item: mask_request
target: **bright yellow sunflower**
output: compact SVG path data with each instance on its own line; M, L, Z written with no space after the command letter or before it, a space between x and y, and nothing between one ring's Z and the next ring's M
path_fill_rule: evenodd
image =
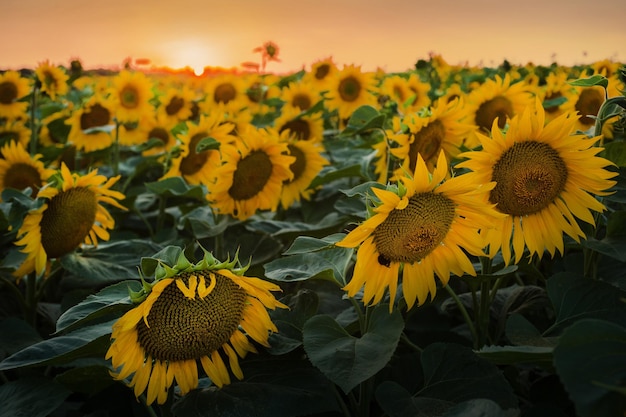
M133 375L128 385L133 388L137 397L146 391L147 404L166 402L169 388L175 380L183 396L198 386L198 361L213 384L219 387L229 384L231 379L225 362L227 358L232 375L243 380L243 373L239 364L239 358L244 358L249 352L256 353L256 349L250 339L264 346L268 346L269 333L278 332L266 309L288 308L277 300L271 292L280 290L279 286L257 278L244 276L247 267L234 267L237 262L219 262L206 250L203 260L195 265L191 263L181 254L176 266L167 266L167 272L141 293L130 295L142 301L114 323L111 337L112 343L106 354L106 359L111 359L114 371L111 375L118 380L124 380Z
M68 93L68 86L67 82L69 77L62 68L50 64L48 60L39 63L35 71L37 78L41 84L41 91L49 96L51 100L56 100L58 96L62 96Z
M536 89L537 96L542 100L546 115L546 123L567 112L568 102L574 102L577 98L576 90L568 83L568 74L564 69L558 70L558 69L546 76L545 80L545 84Z
M196 95L194 91L187 85L185 84L179 87L173 87L167 88L164 95L159 98L159 103L156 114L167 119L171 119L176 122L184 121L188 119L192 116L192 104Z
M487 200L494 183L479 184L472 175L460 175L444 180L448 175L448 165L443 150L439 155L435 170L431 173L420 155L417 156L417 162L413 177L407 176L400 178L397 186L389 186L385 189L371 188L380 201L373 210L374 214L335 245L342 247L358 247L353 277L345 287L349 297L354 297L360 289L364 287L362 301L367 305L379 304L388 288L392 307L396 296L399 272L402 274L402 289L404 298L409 309L417 302L421 305L436 294L435 274L445 286L451 273L460 276L464 274L477 275L467 254L481 256L486 243L478 230L488 228L498 214Z
M608 84L607 88L600 86L592 86L586 87L578 86L574 86L573 98L562 105L563 112L575 112L581 117L577 120L576 129L582 132L589 132L589 135L593 135L593 130L596 121L595 117L607 97L613 97L622 95L618 88L619 82L617 76L607 78Z
M399 145L390 150L391 154L402 162L395 172L395 176L403 176L406 172L410 173L415 170L418 153L424 160L431 171L439 157L441 151L443 150L448 161L456 158L461 151L461 148L476 129L475 125L466 122L469 111L462 101L457 99L449 102L439 99L433 106L429 107L427 112L417 113L411 113L402 118L401 123L402 129L389 137Z
M340 72L331 56L317 61L312 64L310 70L305 73L302 78L302 82L310 82L314 89L322 93L330 89L334 78Z
M236 138L232 133L234 126L232 123L224 123L222 120L222 114L215 112L210 116L202 116L198 124L192 123L187 123L188 128L186 132L179 137L181 142L179 155L172 159L170 167L163 177L164 178L179 176L183 177L188 183L193 185L202 184L207 185L213 182L215 177L215 170L220 166L220 150L216 149L209 149L197 152L197 146L204 138L212 138L219 142L221 147L227 144L234 142Z
M0 151L2 157L0 160L0 193L5 189L10 188L22 191L29 186L32 190L31 197L35 198L39 190L46 182L51 175L55 173L54 170L46 168L41 160L42 155L38 154L33 157L26 151L20 142L10 141L4 145Z
M372 92L376 89L376 84L374 74L369 72L362 72L360 66L350 65L346 65L333 79L326 97L325 105L330 111L337 110L341 120L345 120L349 118L356 109L364 105L376 106L377 102L377 98Z
M305 111L311 108L322 99L318 89L313 86L312 82L300 80L300 81L289 83L287 87L283 88L280 92L279 98L284 102L283 109L295 108L301 111Z
M298 140L291 134L287 141L289 155L295 157L295 161L288 167L293 174L293 178L284 182L280 199L281 206L285 209L289 208L294 202L298 202L302 199L309 200L315 189L309 188L310 184L320 172L325 165L328 165L328 160L321 155L325 150L322 144L308 141ZM286 137L285 133L281 134L281 138Z
M467 104L472 107L472 121L482 133L490 133L494 119L498 121L498 126L502 129L506 125L507 121L515 115L520 113L527 107L533 104L533 98L530 87L523 81L512 83L510 77L507 73L503 78L497 75L492 79L488 79L482 84L467 95ZM473 134L473 140L468 143L468 148L472 149L479 141L477 136Z
M209 79L204 86L205 99L199 102L200 110L206 114L211 114L217 112L226 112L230 113L237 112L246 106L248 99L246 93L246 85L243 79L239 76L235 74L218 74Z
M71 127L68 136L68 142L75 145L77 149L86 152L91 152L107 148L113 143L113 137L112 133L114 128L113 113L109 102L99 95L94 95L87 100L82 107L72 113L72 115L64 122Z
M145 119L145 135L142 142L146 142L152 138L160 140L162 144L153 147L142 152L142 156L149 156L163 154L172 149L177 143L176 138L172 132L172 130L176 125L178 123L170 118L163 117L162 115L158 116L153 116Z
M13 274L18 278L35 271L38 276L44 274L49 259L61 257L73 251L83 243L97 246L98 240L109 240L108 229L114 228L114 219L101 203L109 204L123 210L127 209L117 201L125 198L122 193L110 189L120 176L108 179L95 170L83 176L71 172L64 163L57 175L53 176L50 182L39 191L38 198L46 201L42 206L29 212L26 216L17 234L17 239L14 243L18 246L26 246L20 251L27 254L25 261Z
M422 81L416 73L412 73L406 81L406 86L410 92L410 95L402 102L401 111L404 115L411 112L416 112L423 108L428 106L432 103L429 94L432 86L429 83Z
M6 144L12 141L17 142L26 147L29 145L31 138L32 131L31 130L23 119L15 119L15 120L4 122L6 123L0 123L0 144Z
M152 88L152 82L144 73L137 71L123 70L112 79L112 86L110 90L110 97L115 117L118 122L133 122L139 120L144 116L154 111L154 109L150 101L154 95Z
M5 118L11 120L22 118L26 118L26 113L28 106L28 102L20 101L31 92L31 82L28 78L21 77L20 72L10 70L0 74L0 119Z
M308 115L302 115L301 111L296 108L286 107L282 107L280 115L274 120L274 127L281 133L288 130L290 135L295 136L298 140L314 142L322 142L324 138L324 121L321 114L315 113Z
M287 144L279 141L279 134L273 129L258 129L251 126L238 134L239 140L234 144L222 146L221 150L222 160L222 165L215 171L216 183L210 186L207 198L212 206L221 214L228 214L240 220L244 220L255 214L257 210L276 210L279 204L283 183L292 179L294 175L290 168L297 158L288 155L289 151Z
M482 150L462 154L469 159L457 165L462 168L468 168L475 172L484 183L496 181L496 187L491 191L489 199L505 217L496 220L495 228L484 231L489 247L489 253L492 257L500 248L506 265L511 261L511 244L515 255L515 263L520 261L527 246L531 256L541 257L546 249L553 257L556 250L563 254L563 233L578 241L585 236L576 219L595 225L591 210L599 212L604 210L603 204L596 199L594 195L608 195L606 191L614 185L615 181L609 180L617 174L605 169L613 163L596 155L603 149L593 146L601 137L590 138L582 134L573 134L578 117L571 113L566 113L546 124L544 108L538 100L535 104L511 119L507 133L503 134L495 122L491 133L492 139L480 134Z

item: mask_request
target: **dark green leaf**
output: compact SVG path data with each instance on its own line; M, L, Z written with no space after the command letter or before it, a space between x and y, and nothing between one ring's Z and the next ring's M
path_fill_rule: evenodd
M390 314L388 305L380 305L373 309L366 332L359 338L353 336L346 332L332 317L325 315L317 315L308 320L304 326L304 348L311 362L327 377L337 385L346 393L350 392L355 386L373 376L387 364L395 350L404 326L404 322L400 313L396 310Z
M0 352L2 357L15 353L29 346L41 341L42 339L38 332L22 319L10 317L0 321Z
M197 143L195 150L196 153L200 153L204 151L211 150L218 150L220 147L220 142L219 142L215 139L211 137L207 137L202 139Z
M55 377L55 380L72 391L89 395L93 395L101 391L114 383L114 379L111 377L109 368L106 362L102 359L103 365L97 366L98 365L73 368Z
M61 385L49 379L41 377L27 377L22 379L5 383L0 386L0 417L45 417L51 415L65 400L69 396L71 392Z
M282 255L291 255L307 253L325 249L329 249L335 247L334 244L343 239L346 235L342 233L339 233L330 235L320 239L307 236L301 236L297 237L290 247Z
M57 321L56 326L57 333L71 331L91 321L116 312L126 311L132 303L129 297L129 291L139 291L142 284L138 281L125 281L110 286L95 294L89 296L83 301L64 312Z
M385 115L380 113L380 112L372 106L366 105L358 108L353 112L349 119L345 129L341 132L340 136L350 136L376 128L383 128L385 120Z
M469 348L459 345L441 343L437 342L425 348L421 356L421 361L424 374L425 386L418 392L418 396L434 398L459 403L473 399L483 398L492 400L499 404L504 409L517 407L517 399L511 387L499 369L493 364L477 355Z
M607 223L607 231L606 235L603 239L599 240L592 237L582 242L583 246L615 259L621 262L626 262L626 212L622 211L616 211L609 215ZM619 142L621 143L626 145L626 142ZM624 155L626 158L626 153Z
M115 320L97 325L82 328L66 335L51 338L32 345L4 359L0 364L0 370L5 370L23 367L49 365L56 365L68 363L76 359L93 356L103 357L109 344L110 334Z
M304 323L310 318L318 312L319 300L317 293L307 290L300 290L296 294L287 296L280 300L290 308L274 310L271 314L272 320L278 329L278 332L272 333L269 339L270 346L269 353L276 355L281 355L292 351L302 345Z
M623 390L626 379L626 328L610 322L594 319L586 319L577 322L565 330L554 353L554 363L558 374L576 407L577 414L583 417L610 417L622 415L626 407L626 395Z
M188 229L194 237L194 238L199 240L220 235L225 231L228 226L234 223L234 220L229 216L221 216L216 223L216 220L212 208L207 205L195 208L188 213L180 217L179 222L180 225Z
M432 417L439 416L452 407L454 403L447 401L430 398L414 397L405 389L397 383L389 381L385 381L378 386L375 393L376 399L383 411L391 417Z
M442 415L441 417L515 417L519 416L519 410L515 409L510 409L504 410L494 401L487 399L474 399L472 400L466 401L454 406Z
M249 222L246 227L250 230L269 234L276 237L284 235L293 234L297 236L306 232L318 231L326 229L336 229L336 227L344 222L344 219L336 213L330 213L321 220L312 224L303 222L268 220L262 220Z
M312 278L321 278L334 280L338 282L342 285L345 285L345 276L352 257L353 250L349 248L333 247L331 248L309 253L301 253L276 259L264 265L266 276L271 279L279 281L300 281Z
M555 345L554 341L550 339L544 338L540 331L529 321L525 317L520 314L515 313L510 315L506 323L506 336L513 345L522 346L551 347Z
M552 361L552 357L553 347L545 346L486 346L475 353L479 356L497 365L513 365L525 363L532 363L549 365Z
M626 322L626 304L624 300L624 292L613 286L601 281L588 279L572 273L559 273L549 278L547 284L548 295L554 306L556 317L555 323L544 332L544 336L556 335L563 331L566 327L583 318L598 318L620 323Z
M141 258L140 265L141 263L141 270L144 277L149 277L153 275L161 262L169 266L175 266L183 250L178 246L171 245L162 249L153 255Z
M147 189L157 195L168 197L183 197L196 200L203 202L207 202L205 197L206 193L202 186L198 185L188 185L183 178L179 176L162 179L161 181L145 183Z
M580 86L585 87L594 86L598 85L607 88L608 86L608 79L600 74L596 74L587 78L583 78L575 80L569 82L569 84L576 86Z
M61 264L63 268L70 272L81 280L85 286L91 286L95 284L107 284L130 278L133 276L137 276L137 272L123 266L117 263L88 256L84 256L76 251L60 258Z

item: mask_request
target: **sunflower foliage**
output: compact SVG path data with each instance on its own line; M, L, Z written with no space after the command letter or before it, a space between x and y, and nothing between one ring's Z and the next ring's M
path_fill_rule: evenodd
M236 73L204 75L145 73L128 67L122 71L85 71L77 61L68 69L45 62L32 71L0 73L0 260L0 416L339 416L368 417L541 416L614 417L626 410L626 123L625 66L608 60L572 67L503 64L493 68L453 66L436 54L402 74L368 73L353 65L339 67L329 58L295 74ZM277 47L270 42L258 49L264 61L276 60Z

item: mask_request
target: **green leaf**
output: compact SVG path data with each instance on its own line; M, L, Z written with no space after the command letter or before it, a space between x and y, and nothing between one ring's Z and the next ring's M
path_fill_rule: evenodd
M506 321L506 336L513 345L520 346L553 347L556 343L552 340L544 337L536 327L522 315L517 313L512 313Z
M341 132L340 136L350 136L373 129L379 128L383 128L385 120L385 115L381 113L375 108L367 104L356 109L352 114L349 119L345 129Z
M515 409L510 409L504 410L494 401L487 399L473 399L456 405L443 414L441 417L515 417L519 416L519 410Z
M146 189L157 195L165 197L182 197L197 200L201 202L207 202L205 197L206 193L202 186L198 185L188 185L183 178L179 176L167 178L154 182L145 183Z
M111 314L128 310L132 303L129 296L129 290L138 291L142 288L140 281L131 280L118 283L105 288L96 294L90 295L84 300L78 304L70 308L61 315L57 321L56 328L56 333L71 331L91 321Z
M302 222L288 221L262 220L249 222L246 226L247 229L252 231L266 233L274 237L292 234L297 236L307 232L319 231L327 229L336 229L338 225L342 224L345 220L336 213L330 213L321 220L313 224Z
M546 286L548 295L554 306L556 315L555 323L544 332L544 336L557 335L570 325L579 320L586 318L592 318L603 319L618 323L626 323L626 311L625 294L617 288L602 281L587 279L578 275L569 273L559 273L549 278Z
M217 236L221 234L226 230L228 226L233 224L236 220L229 216L223 216L219 217L217 223L212 208L207 205L194 208L194 209L180 217L179 221L179 225L189 230L194 237L194 238L199 240Z
M559 376L576 407L577 415L584 417L610 417L622 415L626 407L626 396L623 391L625 386L626 376L626 328L607 321L594 319L586 319L578 322L565 330L554 353L554 363Z
M304 289L299 291L295 294L286 296L281 302L287 305L290 309L277 309L271 312L271 317L278 330L270 335L269 340L270 347L269 352L274 355L282 355L294 350L302 345L304 324L310 318L317 313L319 304L319 298L316 292Z
M452 402L430 398L416 397L412 395L404 388L395 382L385 381L378 386L375 393L376 399L382 410L390 417L404 417L411 416L420 417L439 416L454 405Z
M472 399L483 398L492 400L504 409L516 407L518 401L511 387L502 373L495 365L477 355L469 348L464 346L437 342L430 345L423 350L421 357L421 361L424 374L425 386L418 392L417 396L439 399L459 403Z
M4 359L0 364L0 370L5 370L31 366L56 365L68 363L76 359L94 356L101 357L104 355L109 344L111 329L116 320L111 321L88 327L82 328L66 335L51 338L32 345Z
M29 325L28 323L21 319L10 317L0 321L0 344L0 356L4 357L17 352L29 346L41 341L42 339L38 332Z
M599 85L605 88L609 87L608 86L608 79L600 74L595 74L590 77L586 78L577 79L569 82L570 85L577 86L587 87Z
M56 376L55 380L73 392L82 393L90 396L96 394L116 382L111 376L108 364L103 358L101 366L97 365L73 368L66 371Z
M336 233L320 239L307 236L301 236L297 237L289 248L282 255L292 255L313 252L325 249L336 247L333 245L343 239L346 235L342 233Z
M306 280L312 278L321 278L334 280L343 285L345 284L345 276L351 261L353 250L349 248L333 247L331 248L309 253L301 253L276 259L264 265L265 271L265 275L270 279L286 282Z
M388 363L395 350L404 326L404 322L398 310L390 313L388 305L379 305L373 309L367 329L361 337L355 337L346 332L332 317L325 315L317 315L307 321L304 326L304 348L310 360L323 374L337 385L347 394L357 385L372 377Z
M169 266L176 265L177 261L183 250L178 246L171 245L162 249L153 255L141 258L140 265L141 263L141 270L144 277L149 277L153 275L161 262Z
M50 379L41 377L26 377L18 380L7 382L0 386L0 417L43 417L50 416L65 400L71 393L68 389Z
M497 365L513 365L525 363L531 363L547 365L552 364L553 347L545 346L487 346L476 352L477 356L487 360Z
M626 211L617 211L612 213L608 216L606 236L600 240L591 237L583 241L582 245L593 250L622 262L626 262ZM625 146L626 142L619 142ZM623 155L626 157L626 153Z
M220 142L219 142L215 139L211 137L207 137L202 139L197 143L195 150L196 153L200 153L204 151L211 150L218 150L220 147Z

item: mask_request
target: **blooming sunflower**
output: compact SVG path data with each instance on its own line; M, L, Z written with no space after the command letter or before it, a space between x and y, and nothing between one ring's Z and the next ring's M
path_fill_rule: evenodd
M248 352L257 352L250 339L269 347L268 339L270 332L278 332L266 309L287 308L270 293L281 289L276 285L257 278L243 276L247 267L235 267L237 260L230 262L219 262L206 250L203 261L191 265L182 252L174 266L159 266L157 279L138 294L131 294L131 298L138 299L139 304L125 314L112 326L112 343L104 358L111 360L114 371L111 375L119 381L134 375L128 384L137 397L147 390L147 403L166 403L169 387L176 381L183 396L198 386L198 361L213 384L219 387L230 383L230 376L224 360L225 355L232 373L240 380L244 377L237 358L244 358Z
M325 104L329 110L337 110L339 115L340 119L344 120L349 118L356 109L364 105L370 105L375 106L377 102L376 96L372 92L375 88L375 81L374 74L369 72L362 72L359 66L351 65L346 65L336 76L330 86Z
M233 123L222 123L222 114L215 112L210 116L201 116L198 124L192 123L188 123L188 130L179 137L181 143L180 147L181 151L179 155L171 160L171 165L163 178L178 176L182 176L188 183L193 185L202 184L206 185L213 182L215 177L215 171L220 164L220 152L216 149L210 149L199 152L196 151L197 146L204 138L212 138L219 142L221 146L235 141L236 137L231 134L234 127Z
M41 91L49 96L51 100L56 100L58 96L62 96L68 93L68 86L67 82L69 77L62 68L50 64L48 60L40 63L35 70L35 73L41 85Z
M314 190L309 188L311 183L329 161L321 155L325 150L321 143L310 142L308 141L296 140L292 137L287 143L289 155L295 157L295 161L288 167L293 174L293 178L284 182L280 198L281 205L285 210L293 204L293 203L302 199L309 200ZM281 137L285 136L282 133Z
M431 101L429 94L431 87L429 83L421 81L417 73L412 73L406 81L406 86L410 92L410 95L402 103L402 113L406 114L406 113L419 111L421 109L430 105Z
M258 129L251 126L239 133L239 140L234 144L222 146L220 150L222 155L222 165L215 171L216 183L210 186L207 198L212 206L220 213L229 214L240 220L244 220L252 216L258 210L276 210L279 204L283 183L292 179L294 175L290 168L296 158L288 155L289 151L287 144L279 141L279 134L273 129Z
M16 119L15 120L4 122L6 123L0 123L0 144L6 144L12 141L17 142L26 147L27 147L30 142L31 136L31 130L22 119Z
M314 142L322 142L324 137L324 121L321 114L314 113L309 115L303 115L300 110L294 108L282 107L280 116L274 120L274 126L281 134L285 131L289 131L290 135L294 136L299 140Z
M101 203L106 203L126 211L126 208L116 201L125 198L122 193L110 189L113 184L119 180L119 176L108 179L102 175L98 175L96 170L82 176L71 172L63 163L58 174L52 177L50 182L39 191L38 198L44 200L44 204L27 214L17 234L18 239L14 243L18 246L26 246L20 251L27 254L25 261L14 273L17 278L34 271L40 276L44 273L48 260L66 255L84 243L97 246L98 239L109 240L107 229L114 228L114 219L108 211Z
M498 120L498 126L502 129L506 124L508 120L516 114L521 113L527 106L532 105L533 99L528 85L522 81L512 83L509 74L505 74L504 79L497 75L492 79L488 79L482 84L467 95L467 103L473 108L471 113L472 121L483 133L490 132L494 120ZM473 139L467 146L471 148L478 144L478 138L473 134Z
M576 127L579 131L587 132L595 126L596 118L599 110L607 97L621 96L622 94L619 90L619 82L616 76L607 78L608 84L606 90L601 86L574 86L574 97L562 105L562 109L567 112L573 111L578 113L580 117L577 122Z
M363 299L364 304L379 304L388 288L392 306L397 292L398 274L402 272L402 287L403 295L409 309L417 302L421 306L427 299L429 294L434 297L436 290L435 274L445 286L451 273L460 276L464 274L477 275L467 254L478 256L483 255L484 239L479 233L480 229L489 228L494 216L499 216L487 200L489 192L495 184L479 184L469 175L461 175L444 180L448 175L448 165L443 150L439 155L435 170L431 174L419 153L413 177L406 176L399 179L398 185L385 189L371 188L380 201L373 210L374 214L335 245L342 247L358 247L353 276L345 288L351 298L364 286Z
M573 102L577 99L576 90L568 82L568 73L563 70L557 70L547 75L545 79L545 84L536 89L537 95L542 101L546 115L546 121L549 122L565 112L567 107L564 103Z
M112 81L112 87L110 90L110 96L116 120L119 122L133 122L139 120L144 116L154 110L150 100L154 95L152 91L152 82L144 73L137 71L122 70L119 74L114 77Z
M163 96L159 98L159 105L157 108L157 114L164 118L171 119L176 122L184 121L190 118L192 114L192 104L195 97L194 91L187 85L183 85L175 88L174 87L168 88Z
M206 96L199 104L201 111L206 114L211 114L217 111L222 112L237 112L244 108L248 100L246 93L246 85L242 77L234 74L217 74L205 84L204 89Z
M313 87L314 88L321 92L328 91L336 75L338 74L339 70L331 57L314 62L311 66L311 70L304 73L301 82L310 82Z
M448 160L456 158L465 142L476 128L473 124L465 122L468 114L468 110L461 100L455 100L448 102L440 98L433 106L429 107L428 112L421 113L411 113L402 118L401 122L403 129L395 134L390 136L398 145L390 150L392 155L403 162L394 174L401 176L403 172L411 172L415 170L418 153L424 159L430 171L434 166L442 149Z
M82 150L86 152L91 152L107 148L112 144L113 140L111 133L113 126L113 113L109 103L99 95L94 95L88 99L86 103L80 108L72 113L65 123L70 126L70 131L68 135L68 142L75 145L78 150Z
M512 244L516 263L520 261L526 246L531 256L537 254L540 258L546 249L553 257L556 250L563 254L563 232L578 242L584 235L578 224L576 218L593 225L594 221L591 210L600 212L605 208L593 195L608 195L606 191L616 183L609 179L617 175L605 169L611 162L596 155L603 149L593 146L601 137L590 138L581 134L573 134L578 117L571 113L566 113L546 124L544 110L538 99L535 104L511 119L507 133L503 134L494 122L490 138L480 134L482 150L464 153L460 156L469 158L456 166L474 171L480 177L479 181L490 182L495 181L497 185L490 193L489 199L505 217L496 220L496 227L485 231L490 255L494 255L500 248L506 265L510 262Z
M4 145L0 151L2 155L2 159L0 159L0 193L7 188L22 190L28 187L32 189L31 197L35 198L38 191L55 171L51 169L46 168L41 160L42 155L38 154L31 158L30 154L26 151L20 142L11 141Z
M28 78L21 77L20 72L10 70L0 74L0 118L13 119L17 119L25 116L28 105L28 103L20 100L30 93L31 86L31 82Z
M155 146L142 152L142 156L149 156L162 154L173 148L177 143L176 138L172 132L177 123L173 120L160 115L149 117L145 120L145 135L142 142L146 142L151 139L159 139L163 144Z
M306 111L322 99L322 97L319 92L310 81L301 81L288 83L288 86L282 89L279 96L284 103L283 109L290 108L294 108L300 111Z

